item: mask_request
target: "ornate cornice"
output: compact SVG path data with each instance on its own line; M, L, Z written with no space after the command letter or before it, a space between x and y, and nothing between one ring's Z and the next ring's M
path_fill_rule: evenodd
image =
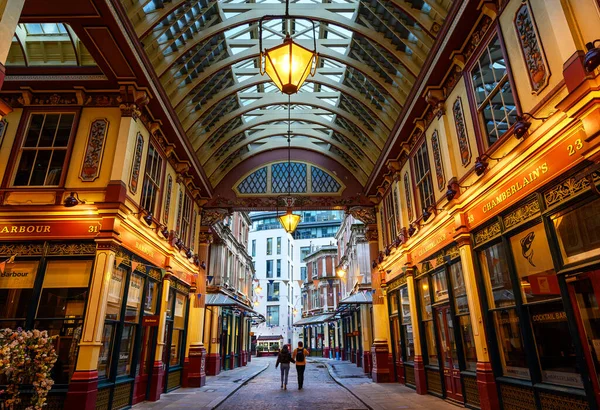
M208 209L204 208L201 213L201 226L205 226L209 227L223 220L232 213L229 210L224 208L212 208Z
M376 224L377 222L375 208L371 206L372 207L359 206L355 206L348 209L348 213L352 215L356 219L362 222L366 225L372 224Z

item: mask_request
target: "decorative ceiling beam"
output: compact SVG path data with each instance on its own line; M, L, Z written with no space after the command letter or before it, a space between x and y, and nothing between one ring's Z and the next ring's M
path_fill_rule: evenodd
M292 140L299 137L306 137L315 139L331 145L335 146L353 159L359 166L365 174L369 175L374 167L375 159L368 158L366 162L364 157L359 157L347 146L331 137L326 133L313 129L302 128L294 133ZM287 131L287 127L276 126L276 129L266 129L248 136L244 139L236 144L230 147L225 154L237 152L242 147L275 137L279 137L285 135ZM216 169L227 159L227 155L217 158L214 151L209 158L200 159L207 174L212 173Z
M318 95L303 93L292 95L290 99L292 105L303 105L322 109L344 118L354 125L378 147L381 149L385 143L385 139L391 130L381 126L381 123L372 130L368 127L358 118L348 112L321 100ZM255 110L274 105L288 105L288 95L269 93L263 95L263 97L249 104L243 106L225 115L207 131L200 135L201 140L206 141L210 140L217 130L231 120L242 116ZM194 124L183 124L185 130L188 134ZM201 130L205 130L206 124L197 124ZM280 113L282 117L287 117L287 110ZM262 114L273 110L262 110Z
M303 114L292 110L291 115L291 121L299 121L310 124L315 124L338 133L360 147L366 147L373 150L375 146L367 147L369 144L361 140L343 127L325 120L320 116L313 113L307 113ZM230 139L238 135L257 127L275 122L287 122L287 111L280 113L274 112L256 117L231 130L219 138L215 146L223 144ZM195 150L197 155L199 155L199 148L204 141L199 141L196 136L189 136L191 143ZM299 126L298 123L292 126Z
M271 141L261 145L260 148L258 148L238 156L224 169L216 169L209 178L213 186L217 186L220 181L237 165L247 159L260 154L261 153L270 151L276 149L282 148L277 141ZM324 152L320 146L306 139L303 141L292 141L291 147L292 149L296 148L304 150L308 150L328 157L336 161L354 175L361 184L362 185L366 182L367 176L362 170L349 167L345 160L341 156L329 151Z
M394 6L402 11L425 30L431 37L435 37L439 28L443 23L442 19L437 20L433 18L428 14L414 7L413 7L412 3L406 0L389 0ZM378 0L379 4L383 1ZM438 27L436 31L436 23Z
M299 4L295 3L290 5L290 15L299 16L342 27L361 36L372 40L384 48L398 60L415 78L420 68L409 55L400 50L382 33L368 28L329 10L337 4ZM282 16L284 11L284 6L269 4L251 4L245 12L207 28L198 33L193 39L176 52L163 56L149 56L159 77L165 75L173 65L177 63L181 57L185 55L195 47L214 36L241 25L256 23L262 16L275 13L276 9L280 9ZM219 5L223 7L224 3Z
M240 62L256 58L259 56L258 45L242 52L219 61L212 64L196 78L186 85L173 89L167 91L175 110L197 86L217 72ZM394 101L402 106L406 97L400 95L396 89L392 88L388 82L371 68L367 65L354 59L330 49L325 49L319 54L323 58L330 59L352 67L366 76L371 79L383 89L387 91Z
M378 101L386 110L381 110L375 107L373 102L362 93L354 89L321 74L326 70L318 69L317 74L313 77L309 77L305 82L324 85L352 98L360 103L362 107L384 124L389 130L393 127L395 119L399 112L401 107L396 104L392 104ZM257 75L226 88L217 93L213 94L214 96L198 109L194 109L198 104L188 99L187 105L180 105L178 113L180 120L184 125L191 122L193 123L197 121L219 103L230 96L248 88L271 82L273 81L266 76ZM246 71L257 73L259 69ZM240 97L246 97L247 93L241 93Z

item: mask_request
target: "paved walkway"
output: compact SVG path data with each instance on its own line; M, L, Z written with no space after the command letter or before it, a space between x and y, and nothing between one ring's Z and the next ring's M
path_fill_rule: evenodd
M297 378L294 365L290 371L287 390L280 390L280 371L274 367L276 358L272 357L252 358L248 366L222 372L217 376L208 376L206 385L201 388L182 388L161 396L158 402L144 402L133 407L137 410L154 409L170 409L267 410L275 409L334 410L395 410L399 409L416 410L457 410L459 407L431 395L418 395L414 390L395 383L381 384L373 383L369 377L363 373L363 369L350 362L325 359L312 357L308 359L303 390L297 390Z
M329 374L325 363L309 361L306 368L304 385L302 390L298 390L296 369L293 364L290 370L287 389L282 391L280 380L280 370L274 368L275 358L272 358L272 362L268 369L250 381L243 387L218 406L217 410L284 410L293 409L316 410L365 410L369 409L346 389L338 385Z
M419 395L412 389L397 383L376 384L368 376L364 374L363 369L356 366L356 364L345 361L340 361L325 359L313 358L314 361L325 364L334 380L348 390L363 403L373 410L412 409L443 410L456 410L462 407L460 407L433 396L429 395Z
M160 400L155 402L144 402L136 405L132 408L136 410L155 409L195 409L206 410L215 408L244 385L249 380L256 376L268 368L274 366L273 358L253 358L251 362L246 366L223 372L216 376L207 376L206 385L200 388L181 388L166 394L162 394Z

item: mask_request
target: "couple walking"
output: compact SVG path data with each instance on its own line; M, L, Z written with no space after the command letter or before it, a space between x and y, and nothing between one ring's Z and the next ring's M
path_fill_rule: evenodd
M303 342L298 342L298 347L291 354L286 344L279 353L275 367L277 368L280 363L281 365L281 389L287 389L288 376L291 364L289 363L295 363L298 377L298 390L303 389L304 373L306 365L306 358L309 353L303 346Z

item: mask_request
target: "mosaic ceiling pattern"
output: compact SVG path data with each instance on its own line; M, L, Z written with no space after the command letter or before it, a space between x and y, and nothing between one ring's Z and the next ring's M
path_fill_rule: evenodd
M259 74L259 18L265 15L284 14L285 3L278 0L255 1L163 0L122 0L123 5L213 187L237 164L246 159L274 149L287 147L288 103L291 108L292 136L291 146L324 155L342 164L364 184L371 172L442 25L452 0L309 0L291 1L289 14L312 18L316 23L317 50L320 57L318 70L289 101L268 78ZM288 30L295 41L312 50L313 30L310 21L292 19L287 22L273 20L263 23L263 47L268 48L280 44Z

